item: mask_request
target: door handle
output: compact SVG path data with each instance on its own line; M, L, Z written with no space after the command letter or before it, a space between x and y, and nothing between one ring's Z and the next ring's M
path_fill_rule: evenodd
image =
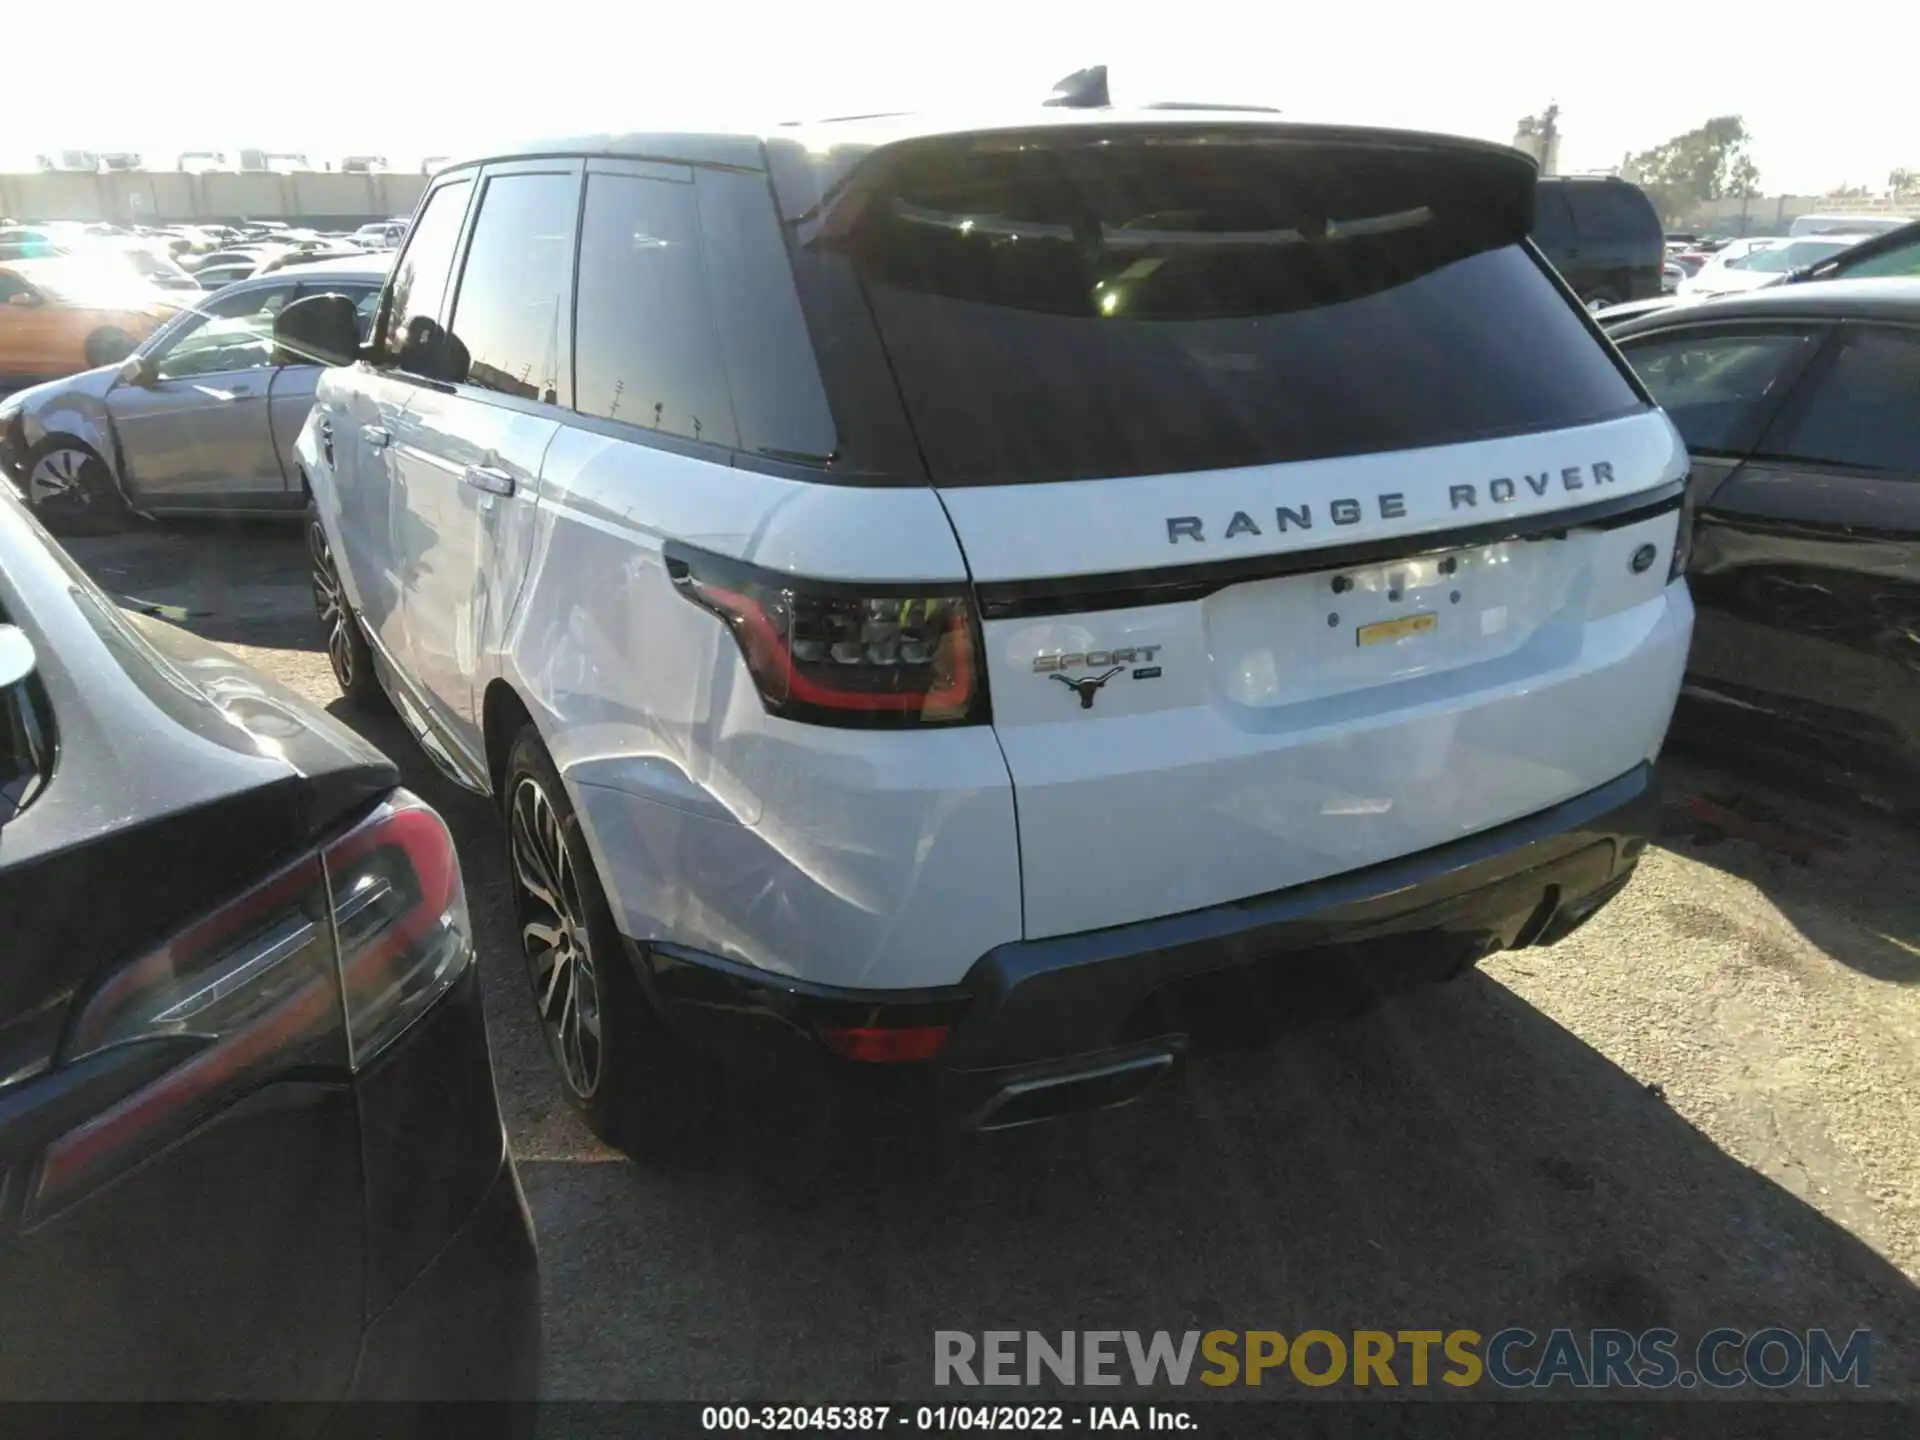
M515 481L511 475L497 468L485 466L469 466L462 472L465 483L487 493L510 497L515 491Z
M316 426L316 436L320 452L324 462L331 466L334 460L333 426L329 419L320 418Z
M362 438L373 448L378 449L386 447L391 439L391 433L387 428L376 425L362 425L361 430Z

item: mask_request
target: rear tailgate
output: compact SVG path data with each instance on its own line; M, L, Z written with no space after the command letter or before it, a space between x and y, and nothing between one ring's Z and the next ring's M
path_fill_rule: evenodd
M1510 151L1412 137L1193 124L945 137L900 147L868 183L850 245L926 464L963 546L982 608L994 722L1015 784L1027 935L1072 933L1244 898L1411 853L1534 812L1613 779L1658 751L1683 665L1690 613L1682 588L1668 586L1685 455L1676 436L1528 247L1533 169Z
M1016 786L1028 936L1058 935L1203 907L1362 867L1516 819L1605 783L1654 754L1665 730L1686 651L1685 619L1666 599L1680 460L1664 419L1645 415L1560 434L1433 451L1185 477L947 491L944 495L979 587L996 728ZM1275 532L1275 510L1309 513L1318 532L1340 500L1374 511L1342 533ZM1057 569L1066 534L1121 573L1060 577ZM1207 544L1168 545L1166 521L1199 512ZM1262 534L1215 542L1236 513L1260 525ZM1377 514L1379 495L1405 496L1406 516L1387 521ZM1495 511L1487 487L1509 477L1517 494ZM1205 551L1236 558L1169 566L1168 557ZM1478 503L1455 512L1448 490L1471 485ZM1653 545L1655 562L1635 573L1633 553ZM1617 477L1595 487L1601 465Z

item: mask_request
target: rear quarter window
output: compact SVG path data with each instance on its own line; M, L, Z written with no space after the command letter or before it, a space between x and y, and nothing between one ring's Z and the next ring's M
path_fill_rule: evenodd
M1582 239L1602 239L1627 242L1645 242L1653 250L1664 250L1664 238L1657 212L1643 192L1626 183L1586 183L1565 187L1574 202L1576 222Z
M578 266L575 342L576 409L584 415L622 422L663 435L729 447L738 444L738 434L702 263L695 189L691 179L597 171L587 176Z

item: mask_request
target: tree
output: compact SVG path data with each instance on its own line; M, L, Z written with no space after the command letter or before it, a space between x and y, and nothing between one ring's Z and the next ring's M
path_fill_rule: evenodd
M1903 167L1892 170L1887 179L1887 188L1891 196L1897 198L1915 191L1920 191L1920 171Z
M1741 116L1733 115L1712 118L1698 127L1634 157L1631 164L1640 172L1642 186L1652 195L1668 223L1679 223L1702 202L1727 197L1750 197L1759 194L1759 173L1748 152L1750 137Z
M1864 200L1870 198L1870 190L1864 185L1843 184L1832 188L1821 198L1836 200Z

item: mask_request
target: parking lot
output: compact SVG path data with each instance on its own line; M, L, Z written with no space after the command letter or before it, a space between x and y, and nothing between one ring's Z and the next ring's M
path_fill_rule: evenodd
M200 525L74 542L70 547L116 597L216 640L364 731L455 826L480 943L501 1098L542 1246L549 1393L561 1397L866 1400L928 1396L935 1329L1473 1328L1585 1326L1874 1329L1874 1391L1911 1395L1920 1337L1920 1150L1920 846L1886 821L1780 793L1689 759L1671 764L1663 837L1622 899L1561 946L1498 957L1456 984L1402 998L1355 1022L1314 1024L1264 1049L1206 1060L1182 1082L1127 1110L955 1145L835 1121L829 1099L771 1114L725 1111L691 1156L647 1167L597 1145L567 1109L536 1030L509 913L497 824L487 805L436 775L397 724L341 708L312 617L297 529Z

